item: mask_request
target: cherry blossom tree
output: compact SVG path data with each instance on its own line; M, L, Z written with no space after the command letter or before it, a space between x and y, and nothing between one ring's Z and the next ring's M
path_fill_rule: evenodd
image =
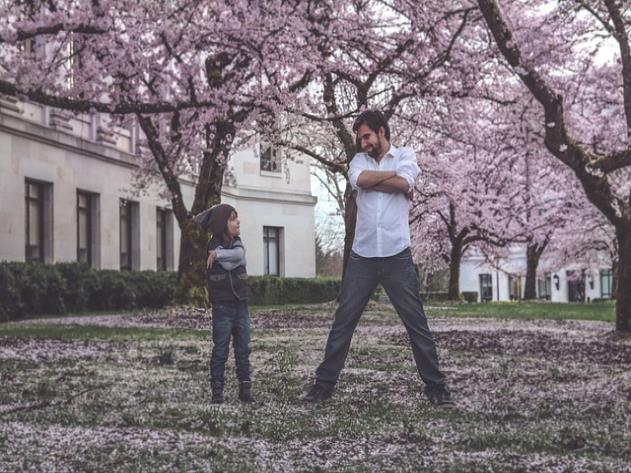
M278 142L285 147L303 153L345 178L344 203L345 236L344 241L344 262L348 257L354 237L356 214L355 198L347 176L348 165L357 151L352 125L353 118L363 110L369 108L381 110L391 122L395 146L419 143L413 138L424 116L418 116L424 101L440 100L441 96L462 88L467 76L460 67L459 56L468 56L457 48L464 48L463 35L474 7L463 8L460 1L431 1L422 3L409 1L393 2L320 2L325 5L318 13L318 29L308 31L318 46L304 59L314 65L311 82L303 109L290 106L284 108L290 117L291 126Z
M292 94L308 83L309 69L291 60L308 45L299 41L308 35L295 33L302 28L312 4L297 2L231 2L199 1L153 2L64 0L40 2L4 1L0 6L0 93L79 113L102 113L114 117L113 123L129 125L129 116L135 116L144 134L144 146L139 149L140 181L146 183L157 179L166 189L182 234L177 296L179 300L200 300L206 237L193 223L192 215L219 201L226 161L239 132L252 126L258 112L275 108L278 103L292 100ZM196 184L193 204L186 205L180 185L181 177L192 178Z
M426 148L437 152L421 153L419 159L422 175L417 187L412 210L411 222L414 255L422 265L440 269L445 267L449 269L448 300L459 300L459 281L461 261L466 252L473 250L495 255L509 244L525 236L520 220L525 211L522 195L523 186L520 182L520 159L511 140L511 128L499 131L489 126L490 120L496 120L498 104L472 96L453 100L447 103L442 114L434 114L435 122L425 138ZM476 118L469 117L472 109L476 110Z
M571 169L580 182L586 197L605 217L615 229L617 250L616 327L619 331L631 331L631 178L631 151L628 146L631 135L631 50L628 36L631 14L630 5L614 0L591 1L521 2L502 2L502 9L496 0L478 0L478 4L503 60L511 67L515 75L543 108L544 118L541 123L545 146L553 156ZM596 52L607 44L615 44L616 61L602 62ZM569 90L577 90L574 101L568 102L565 98Z

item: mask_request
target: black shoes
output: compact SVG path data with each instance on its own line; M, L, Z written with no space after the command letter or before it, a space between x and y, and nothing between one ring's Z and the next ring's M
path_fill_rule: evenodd
M252 403L255 401L254 400L251 393L251 382L247 381L248 382L241 382L239 385L239 394L238 396L240 401L246 403Z
M425 392L431 404L441 407L453 407L455 404L451 397L450 393L445 385L425 385Z
M223 393L224 387L223 383L219 382L211 382L211 403L216 404L220 404L224 402L224 398Z
M316 383L311 388L309 392L303 397L303 402L312 403L318 403L326 400L330 398L333 394L333 390L327 388L320 384Z
M224 384L219 382L211 382L211 404L220 404L224 403ZM240 382L239 385L239 392L238 397L241 402L247 403L251 403L255 402L255 401L251 393L251 382Z

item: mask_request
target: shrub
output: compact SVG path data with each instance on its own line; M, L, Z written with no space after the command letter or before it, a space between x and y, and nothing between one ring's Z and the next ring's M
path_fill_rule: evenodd
M437 291L435 292L425 292L420 294L421 300L426 301L428 301L443 302L448 300L448 293L446 292L441 291Z
M85 310L90 306L90 295L93 294L98 286L98 273L87 265L83 263L58 263L55 266L63 278L66 282L66 291L64 298L67 310L73 312Z
M13 273L16 287L19 293L20 300L16 315L17 319L32 314L40 315L45 314L64 314L67 310L63 299L66 292L66 282L54 266L33 262L27 263L8 263L8 267Z
M464 300L465 301L469 303L474 303L478 302L478 292L476 291L462 291L461 296Z
M89 310L125 310L137 308L160 308L173 303L177 280L176 272L95 270L81 263L61 263L54 265L40 263L2 262L0 266L0 321L15 320L28 316L48 314L63 314L69 311L75 312ZM292 303L316 303L334 300L338 295L341 283L339 279L329 278L289 278L252 276L248 279L251 295L250 304L264 305Z
M339 292L341 283L340 279L328 278L286 278L267 276L251 276L247 279L250 291L250 298L249 303L253 305L265 305L295 303L316 303L334 300L337 296Z
M94 288L94 292L90 295L90 308L95 310L130 309L136 307L136 295L133 289L127 280L128 278L124 272L113 270L103 270L98 272L98 285Z
M14 276L7 264L0 264L0 322L6 321L17 318L19 313L21 312L21 299Z
M595 298L590 301L593 303L601 304L606 303L613 303L613 299L609 298Z
M125 278L135 295L135 303L137 307L159 308L168 305L173 301L177 282L177 276L175 272L159 271L142 271L140 272L124 272Z

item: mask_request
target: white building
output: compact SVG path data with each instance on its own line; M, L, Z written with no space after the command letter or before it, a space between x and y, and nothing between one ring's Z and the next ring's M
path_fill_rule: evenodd
M136 166L137 127L129 130L109 128L99 114L75 116L48 107L19 102L7 97L0 97L0 252L0 261L40 260L49 263L81 260L98 269L176 269L178 264L180 233L172 213L169 200L160 196L160 189L155 188L143 193L137 193L133 185ZM281 161L279 156L268 149L261 154L259 145L255 149L236 153L231 160L231 180L223 187L222 200L236 207L241 221L242 238L247 250L248 272L253 275L270 274L291 277L311 277L315 275L315 248L314 207L317 199L311 194L309 161L300 159ZM184 197L189 209L194 195L193 183L182 181Z
M526 250L522 247L515 247L510 250L510 255L495 265L488 263L483 256L472 251L465 255L461 263L459 284L461 292L477 292L479 301L498 301L519 300L524 297L526 264ZM612 297L612 273L611 268L594 268L579 274L570 269L563 269L547 274L543 277L538 277L536 286L537 298L554 302L588 302L595 299Z

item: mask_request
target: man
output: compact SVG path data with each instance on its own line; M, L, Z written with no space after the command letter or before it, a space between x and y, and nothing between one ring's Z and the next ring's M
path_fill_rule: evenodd
M319 402L330 398L346 359L354 330L373 291L379 283L383 286L408 332L418 373L425 384L425 392L432 404L439 405L453 404L442 373L439 369L437 353L419 295L419 281L411 258L409 227L409 198L420 170L413 149L404 147L396 148L390 144L390 130L384 115L377 111L365 111L356 120L353 126L360 152L352 159L349 170L349 182L357 192L357 221L354 241L342 285L339 303L328 339L324 359L316 371L316 382L304 398L304 402Z

